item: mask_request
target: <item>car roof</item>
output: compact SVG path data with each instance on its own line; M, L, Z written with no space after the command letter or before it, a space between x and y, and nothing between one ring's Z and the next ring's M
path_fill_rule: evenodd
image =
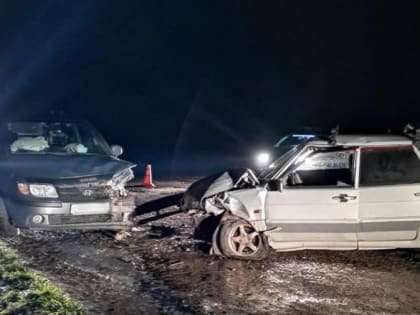
M375 146L398 145L412 145L413 141L409 138L404 136L396 135L384 134L386 135L336 135L334 145L351 146ZM331 142L323 140L310 140L309 143L326 145L324 144L332 144Z

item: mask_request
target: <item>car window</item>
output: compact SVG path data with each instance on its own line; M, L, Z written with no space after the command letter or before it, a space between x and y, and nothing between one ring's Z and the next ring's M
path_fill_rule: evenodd
M286 187L294 188L315 187L350 187L354 186L354 156L355 152L353 149L345 150L332 150L322 151L315 149L313 153L308 156L299 164L292 167L288 174L286 181Z
M278 141L275 145L276 148L287 147L291 147L296 146L309 140L315 137L314 135L299 135L295 134L297 135L291 135L285 136Z
M260 178L268 180L274 177L282 168L302 150L302 146L297 146L290 149L279 157L279 158L272 163L264 170L263 170L259 176Z
M109 146L99 133L90 125L85 123L57 122L9 122L8 127L9 149L12 154L59 154L63 155L70 154L90 154L109 155L111 154Z
M388 185L405 184L420 183L420 161L412 146L399 146L395 147L367 148L362 149L361 160L360 182L360 186L375 186Z

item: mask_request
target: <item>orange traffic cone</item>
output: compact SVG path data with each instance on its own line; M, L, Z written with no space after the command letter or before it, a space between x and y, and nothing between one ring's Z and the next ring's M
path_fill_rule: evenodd
M147 164L146 166L145 175L143 183L143 187L150 188L152 188L157 187L153 184L152 175L152 168L151 164Z

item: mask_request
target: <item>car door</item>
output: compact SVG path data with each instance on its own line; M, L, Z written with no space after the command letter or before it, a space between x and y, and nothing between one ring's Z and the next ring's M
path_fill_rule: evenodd
M411 241L417 238L420 225L420 161L418 153L412 145L399 146L377 147L362 148L360 164L360 195L359 208L360 230L358 234L359 248L396 247L392 242L398 242Z
M266 223L269 230L268 234L273 247L279 249L320 248L340 248L353 249L357 248L358 208L358 192L354 185L355 161L355 150L344 150L340 151L317 152L309 156L305 162L289 175L298 174L299 179L297 184L290 183L281 191L268 191L265 205Z

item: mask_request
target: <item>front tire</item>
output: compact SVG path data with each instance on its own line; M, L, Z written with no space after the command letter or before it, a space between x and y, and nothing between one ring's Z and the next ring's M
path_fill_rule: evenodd
M264 235L256 231L250 223L243 220L232 220L225 223L220 227L219 238L219 244L221 252L227 257L239 259L252 260L262 260L267 257L269 250L266 239Z
M10 237L11 236L15 236L19 233L18 232L17 228L10 223L9 217L7 212L5 208L0 207L0 236Z

